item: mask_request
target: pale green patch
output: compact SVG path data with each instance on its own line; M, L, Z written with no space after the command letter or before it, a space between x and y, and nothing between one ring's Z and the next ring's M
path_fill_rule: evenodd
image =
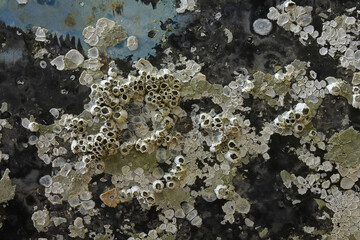
M360 162L360 147L359 149L360 143L360 133L352 127L334 134L328 141L329 144L327 148L327 152L324 157L325 159L336 163L343 167L349 168L353 168L359 166Z

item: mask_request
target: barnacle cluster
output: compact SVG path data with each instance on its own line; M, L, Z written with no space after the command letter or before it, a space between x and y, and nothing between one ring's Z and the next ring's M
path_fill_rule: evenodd
M210 84L202 73L200 64L182 57L177 63L166 62L160 70L143 58L133 63L134 71L125 76L118 70L114 62L108 63L105 70L99 52L123 40L127 34L112 38L115 33L121 33L121 27L106 19L100 19L94 27L87 27L83 32L87 42L93 47L88 50L87 60L78 50L71 50L63 56L56 57L51 63L59 70L83 69L79 79L80 83L91 88L90 99L81 115L61 114L55 108L50 111L56 119L53 125L48 126L37 123L33 117L22 119L23 126L33 132L39 132L39 136L32 136L29 141L38 148L39 158L55 170L52 175L41 176L39 182L45 189L45 195L53 205L68 202L71 208L80 212L83 217L64 218L46 209L36 211L32 218L37 231L46 231L49 227L69 223L70 238L85 238L88 233L87 227L99 213L94 199L100 198L104 205L112 208L135 199L145 210L157 206L160 224L147 232L138 233L128 230L124 231L134 239L166 239L177 232L177 219L186 219L194 226L201 227L202 219L194 205L196 198L201 197L208 202L219 200L226 201L222 208L225 215L222 224L235 222L235 214L243 214L246 226L254 226L254 222L246 216L251 208L251 203L237 192L232 182L238 171L255 157L261 156L267 161L270 157L268 153L270 137L276 133L284 136L293 135L311 146L309 150L305 145L295 150L298 158L310 168L324 173L310 173L305 178L282 170L281 177L286 187L295 186L301 196L309 190L325 202L331 204L329 199L337 188L331 185L340 181L341 188L351 191L358 178L355 158L345 157L341 152L348 143L354 141L359 132L351 128L332 137L327 148L324 134L318 133L311 123L317 109L327 94L344 96L350 101L357 93L358 75L354 73L353 88L342 80L330 76L321 81L314 70L308 70L310 63L295 60L283 69L278 69L274 75L259 72L238 74L232 82L225 86ZM288 1L276 9L271 7L268 17L273 20L277 20L279 25L298 34L304 40L303 31L316 39L316 34L308 29L311 22L311 7L297 7L292 1ZM250 110L243 103L250 95L266 101L270 106L289 107L285 99L289 96L297 103L291 108L278 116L271 122L265 123L259 132L243 114ZM111 185L97 197L88 188L91 180L102 173L111 174ZM222 110L200 111L199 105L193 104L190 114L181 107L190 100L199 100L208 98ZM128 43L129 50L136 50L138 42L130 37ZM199 191L192 188L197 178L202 180L203 186ZM329 151L323 160L317 155L316 148ZM191 128L185 129L181 124L186 118ZM338 163L337 168L340 174L333 173L334 163ZM264 236L267 232L265 228L259 235ZM358 234L355 227L350 234ZM355 164L348 167L348 160ZM125 223L122 229L129 229ZM74 154L69 158L68 153ZM335 227L333 233L338 232Z
M114 46L120 43L127 38L127 34L123 30L122 26L116 24L115 21L105 18L100 18L96 23L95 27L91 25L87 26L83 31L83 35L85 39L84 41L88 44L93 47L97 47L102 50L109 46Z

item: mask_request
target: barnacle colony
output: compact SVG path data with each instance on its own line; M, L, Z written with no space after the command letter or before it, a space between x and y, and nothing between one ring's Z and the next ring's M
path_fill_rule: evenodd
M33 118L23 120L23 126L34 132L40 132L40 136L31 140L38 148L39 157L47 164L58 170L52 176L47 175L40 178L40 184L45 187L45 194L53 205L67 201L72 208L77 209L84 215L95 216L97 212L88 184L93 177L104 172L112 175L112 187L101 194L100 198L109 208L136 198L145 210L155 205L166 215L170 211L174 212L170 219L185 218L195 226L201 226L202 220L193 205L197 196L201 196L207 201L211 202L217 199L226 199L236 210L228 213L224 220L233 223L235 211L244 214L250 211L250 203L235 192L231 182L236 173L236 167L249 161L249 155L266 154L268 137L264 139L254 133L249 121L240 114L234 114L235 108L241 108L241 95L236 98L240 105L228 108L233 99L223 94L223 88L219 85L212 85L207 82L205 76L200 73L201 67L193 61L184 61L177 64L186 66L181 70L167 67L158 70L143 58L133 64L137 72L124 77L119 73L114 63L110 63L106 73L100 70L102 66L98 52L104 50L106 45L102 44L101 50L91 39L101 41L102 36L86 36L93 47L88 52L87 60L76 50L71 50L63 56L56 57L51 63L61 70L84 69L79 79L80 83L91 88L90 101L84 107L84 112L77 116L66 114L59 117L52 126L39 125ZM194 99L200 99L205 96L212 97L215 102L223 107L224 113L217 114L213 111L206 113L199 113L199 109L195 107L191 115L192 130L184 132L178 122L187 117L185 111L179 106L179 102ZM60 224L57 216L49 217L48 210L38 210L33 215L34 226L40 231L44 231L54 223ZM161 236L177 232L175 222L166 224L165 230L159 225L155 230ZM194 184L196 177L205 178L206 187L198 192L190 190L190 186ZM71 232L70 236L83 238L86 232L75 227L75 223L69 227ZM76 155L67 162L62 156L70 151ZM203 162L204 168L199 172L197 160ZM171 166L166 170L160 168L160 162ZM204 151L203 140L210 148L210 152ZM214 161L216 172L206 161ZM59 139L65 143L59 146ZM229 210L226 206L224 212Z
M38 232L44 232L51 228L67 224L71 238L103 237L103 233L91 233L89 228L99 214L101 206L115 208L120 204L136 200L143 209L157 208L159 224L144 232L137 232L133 226L124 222L118 229L133 239L170 239L176 236L179 219L187 220L192 226L201 227L203 219L195 205L197 199L201 198L210 203L219 200L224 202L222 209L224 213L222 224L234 224L239 214L248 228L256 225L250 217L251 203L234 186L233 181L243 167L256 157L266 160L270 159L268 152L270 139L273 134L285 136L294 135L303 146L291 150L312 171L304 177L284 170L279 174L286 188L294 187L300 196L310 192L318 197L317 202L334 212L332 233L323 235L332 239L359 238L359 195L355 187L360 172L356 146L359 140L359 132L353 128L348 128L328 138L314 127L312 120L326 95L342 96L355 108L359 108L359 73L354 72L352 83L330 76L322 79L310 67L312 63L296 60L282 68L278 67L274 74L260 72L237 74L234 80L227 85L210 84L201 72L201 64L183 57L175 62L171 62L171 50L166 51L167 58L158 69L144 58L133 63L134 70L127 74L120 73L115 63L102 61L101 56L106 56L106 47L116 45L127 38L127 47L134 52L140 43L132 36L128 38L121 26L106 18L100 18L95 25L86 27L83 32L85 40L91 47L86 57L76 49L54 58L51 62L58 70L82 70L78 81L91 89L90 100L80 115L62 114L57 109L51 109L51 114L56 118L53 125L41 125L33 117L22 119L22 125L34 134L29 139L29 144L37 146L39 158L52 167L53 173L40 177L39 182L44 188L44 194L52 205L69 204L70 211L79 213L64 216L51 209L37 209L31 218ZM304 45L316 38L321 46L318 33L312 25L312 8L298 6L291 0L270 9L268 17L286 30L296 34ZM264 122L256 128L246 115L250 110L243 102L250 96L265 101L270 106L283 111L270 121ZM340 60L343 66L355 71L358 63L357 53L347 41L342 45L349 49ZM104 173L111 176L111 182L105 182L107 188L98 195L91 191L92 181L97 176ZM253 25L254 31L261 35L268 35L273 24L268 20L261 19ZM185 106L192 100L202 100L207 97L217 108L204 111L195 103L185 111ZM194 1L181 1L179 13L195 9ZM343 17L343 26L358 26L358 22ZM104 226L108 239L112 238L112 229L118 226ZM342 46L335 44L327 50L335 54ZM257 228L260 237L266 237L267 228ZM315 231L313 226L306 226L304 231L311 233ZM226 34L230 43L233 37L229 29ZM355 34L349 27L349 40ZM323 158L318 155L320 151L327 151ZM198 179L202 183L200 188L196 188ZM43 31L39 36L44 40ZM100 198L102 205L96 203ZM326 51L320 49L320 55Z

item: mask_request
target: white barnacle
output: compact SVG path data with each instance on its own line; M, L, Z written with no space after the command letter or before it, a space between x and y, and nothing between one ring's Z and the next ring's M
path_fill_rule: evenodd
M173 181L170 181L166 182L166 187L169 189L174 189L176 187L176 183Z
M359 94L355 94L352 96L353 102L352 100L352 105L355 109L356 108L360 109L360 94L358 93Z
M38 123L34 122L30 122L28 126L28 128L31 132L35 132L39 131L40 128Z
M233 35L231 31L229 29L225 28L224 31L225 35L227 38L227 43L231 43L233 39Z
M20 5L24 5L28 3L28 0L17 0L18 4Z
M279 11L274 7L270 7L269 12L267 15L267 17L271 20L277 20L280 15Z
M337 96L340 95L341 91L341 83L339 82L335 82L331 83L328 85L326 87L331 95Z
M214 190L215 193L217 198L220 199L224 199L225 195L224 192L225 194L225 190L227 190L227 186L223 185L217 185L215 189Z
M91 47L88 51L88 57L91 58L98 58L99 56L99 52L98 48L94 47L92 49Z
M47 29L39 27L37 27L36 30L35 36L36 35L35 39L36 41L45 42L46 40L46 34L48 31Z
M277 20L277 24L280 26L282 26L286 24L290 21L289 16L285 13L284 13L280 15L279 16Z
M229 150L225 155L225 159L226 159L231 162L235 163L239 161L238 160L240 159L239 153L238 155L238 152L231 150Z
M300 123L297 123L294 127L294 132L297 133L301 133L304 129L305 128L304 124Z
M84 57L83 56L79 51L75 49L71 49L71 50L67 52L64 58L65 66L66 69L70 69L70 70L78 68L84 61Z
M155 180L152 185L152 187L154 191L154 192L159 193L161 193L163 191L164 187L164 183L160 180Z
M57 70L61 70L60 71L65 69L65 64L64 57L65 56L61 55L57 57L50 62L50 63L52 66L56 66Z
M126 45L129 50L131 51L135 51L138 47L138 39L134 36L129 36L127 40L127 41Z
M180 3L180 7L178 8L176 8L176 12L179 13L183 13L187 10L190 11L194 11L196 4L195 5L195 0L181 0Z
M185 158L183 156L179 155L180 156L176 156L174 160L175 163L179 165L185 165L186 163Z

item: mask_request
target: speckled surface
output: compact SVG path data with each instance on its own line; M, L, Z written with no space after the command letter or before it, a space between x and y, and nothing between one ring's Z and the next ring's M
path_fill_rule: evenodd
M19 7L15 1L0 5L0 43L6 43L5 47L0 48L0 102L7 102L9 110L0 114L0 119L7 119L15 128L2 130L3 135L0 149L10 155L10 160L0 162L0 170L11 169L10 177L17 186L15 198L5 207L0 207L0 216L7 216L0 231L0 239L37 239L41 236L56 240L55 235L68 232L67 227L52 228L48 233L38 233L30 221L34 206L47 207L49 211L62 212L68 205L51 205L42 194L44 189L38 182L41 176L51 173L52 169L38 159L35 146L25 146L31 133L21 126L21 118L33 115L39 123L46 125L52 124L54 120L49 111L53 107L63 109L65 113L80 114L89 98L90 89L78 83L79 71L58 71L50 66L49 59L45 59L49 67L42 69L39 64L40 60L32 57L35 42L33 33L28 30L30 26L40 26L48 28L52 34L46 47L53 56L64 54L74 47L85 55L87 47L80 38L82 28L89 24L88 13L97 1L90 1L84 6L86 13L81 12L80 1L34 1ZM253 32L252 23L255 19L266 17L269 7L277 5L277 1L214 1L198 0L197 7L202 10L175 16L176 1L129 1L112 1L121 4L120 15L107 5L96 11L91 24L100 16L105 15L123 25L128 34L139 37L139 50L131 54L123 44L108 50L120 70L126 74L131 72L131 62L145 56L154 66L159 67L165 55L164 50L171 47L175 62L180 54L203 64L202 72L210 83L226 85L234 79L234 71L241 72L245 67L252 75L256 70L274 74L274 67L289 64L295 59L313 62L312 68L322 78L333 74L349 82L352 75L346 70L337 68L337 62L329 57L320 57L313 46L303 46L290 34L274 24L269 36L259 36ZM321 239L321 234L308 234L303 231L303 226L314 226L322 231L331 232L332 227L330 219L318 220L320 216L314 194L298 195L294 189L286 189L279 175L282 170L291 171L297 175L312 172L290 149L301 145L298 137L273 134L269 146L270 160L264 161L260 156L242 168L241 173L232 180L236 191L251 201L251 210L247 216L258 226L269 229L269 233L265 239L292 239L297 236L301 239ZM185 220L178 220L177 239L237 239L255 240L260 239L258 231L244 225L244 218L239 214L235 216L235 223L221 225L224 214L221 208L226 200L218 200L210 206L201 198L196 200L195 206L203 220L203 225L198 229ZM360 110L352 108L344 98L327 95L312 121L317 130L323 132L329 137L336 132L352 126L360 131ZM154 207L143 212L137 200L111 208L100 208L100 213L91 227L95 231L102 232L105 224L116 226L125 221L135 223L137 232L148 231L158 224L158 214ZM253 109L245 114L254 127L261 127L263 122L269 122L290 106L270 108L265 101L251 96L243 104ZM359 4L353 1L319 1L303 1L301 5L313 5L315 13L331 6L335 13ZM192 103L199 104L201 111L207 112L213 107L208 99L187 101L181 107L190 113ZM105 185L98 180L104 178L110 181L111 175L104 173L91 180L100 183L89 188L98 196L104 191ZM39 19L30 15L25 17L21 13L29 8L48 13L44 18ZM67 14L74 14L76 21L76 26L65 26L61 19ZM224 27L230 29L234 38L231 43L227 43ZM126 234L114 231L115 239L127 239ZM302 202L294 206L291 202L294 197ZM200 181L191 187L195 189L203 187ZM314 25L321 24L320 19L314 18ZM318 150L317 154L322 157L326 151ZM168 41L160 43L164 33ZM215 19L215 14L221 12L221 18ZM349 123L342 123L347 114ZM141 17L135 24L133 19L137 16ZM97 196L95 201L99 206L101 202ZM155 37L151 37L150 31L155 31ZM65 234L65 239L72 239Z

